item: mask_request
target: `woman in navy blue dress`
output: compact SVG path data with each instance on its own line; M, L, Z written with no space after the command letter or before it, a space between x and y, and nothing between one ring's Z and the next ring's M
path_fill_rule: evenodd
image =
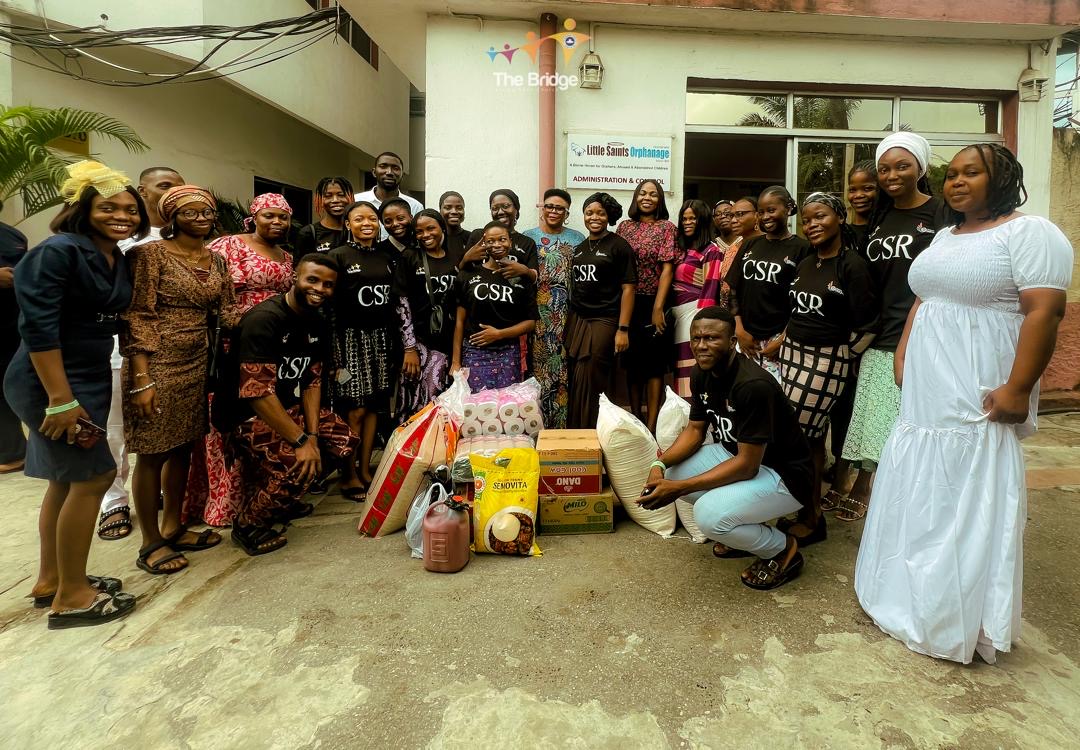
M105 439L83 448L79 434L106 425L111 401L110 351L119 316L129 305L132 291L127 264L116 244L122 239L145 236L149 223L146 208L125 175L95 162L81 162L68 168L72 176L61 189L68 203L49 226L55 234L27 253L15 270L15 292L20 309L19 330L22 341L7 370L4 382L5 397L30 432L24 474L49 481L39 517L40 561L38 579L31 593L36 607L53 607L47 622L50 629L98 624L125 615L136 605L133 595L122 593L120 580L86 575L86 563L99 505L117 469Z

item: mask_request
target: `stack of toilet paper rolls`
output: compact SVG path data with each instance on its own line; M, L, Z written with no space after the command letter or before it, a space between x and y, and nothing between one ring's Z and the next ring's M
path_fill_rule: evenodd
M536 390L527 384L518 384L502 389L481 391L469 396L464 403L464 422L460 433L463 438L502 435L536 435L544 428Z

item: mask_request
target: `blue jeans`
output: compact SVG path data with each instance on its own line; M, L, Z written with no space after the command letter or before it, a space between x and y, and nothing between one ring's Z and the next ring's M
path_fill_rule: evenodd
M768 559L781 553L786 545L786 534L763 523L799 510L802 506L790 493L777 473L768 467L761 466L755 478L685 495L682 499L694 504L694 519L707 537L734 549L744 550L758 557ZM720 444L703 445L695 454L665 472L666 478L677 480L689 479L712 469L722 462L731 458L731 454Z

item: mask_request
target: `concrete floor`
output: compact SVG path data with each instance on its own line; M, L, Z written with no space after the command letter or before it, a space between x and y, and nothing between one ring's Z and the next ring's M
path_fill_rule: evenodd
M1080 721L1080 584L1073 568L1080 513L1080 414L1044 417L1042 433L1029 440L1030 518L1027 536L1023 638L995 666L951 664L916 655L880 632L859 609L851 583L861 524L832 524L829 541L806 550L807 570L799 580L773 593L756 593L737 582L741 561L720 561L683 538L661 540L622 518L614 535L540 538L545 556L531 559L476 557L460 575L426 574L399 534L379 541L357 537L358 507L332 495L321 502L315 516L295 524L284 551L251 559L229 544L191 556L192 567L177 576L151 577L134 568L138 539L93 544L91 572L120 576L140 600L135 614L116 624L68 631L47 632L44 614L24 600L36 571L36 515L42 484L19 476L0 477L0 525L5 531L0 560L0 748L466 748L488 747L713 748L1074 748Z

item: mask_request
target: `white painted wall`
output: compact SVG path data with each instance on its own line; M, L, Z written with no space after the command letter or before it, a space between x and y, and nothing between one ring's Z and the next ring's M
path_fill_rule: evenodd
M409 81L386 54L381 54L377 71L336 35L275 63L229 76L243 90L302 121L371 155L387 149L403 155L408 173L410 160L408 111ZM49 0L43 4L34 0L2 0L13 12L36 18L42 6L53 23L74 26L100 25L100 14L108 15L107 27L112 30L147 27L210 24L236 26L266 20L299 16L312 11L304 0L169 0L165 3L142 0ZM163 53L189 63L202 58L217 41L203 41L157 48ZM229 60L262 42L231 42L212 59L211 65ZM158 60L154 70L171 71L178 69L174 60ZM93 53L113 61L117 61L107 52ZM263 51L283 46L279 43Z
M255 175L311 189L324 174L344 174L355 180L372 157L351 148L223 82L124 89L89 84L16 62L12 63L14 102L48 107L69 106L108 113L129 124L152 149L147 153L131 154L118 144L93 138L90 146L106 164L124 171L134 180L146 166L161 165L176 167L188 181L211 188L226 198L251 199ZM47 223L56 211L46 211L21 223L20 228L35 243L47 236ZM17 202L3 210L6 222L20 218Z
M489 222L488 195L496 188L513 188L522 200L521 229L537 225L536 203L538 118L537 91L496 88L492 71L528 71L528 57L516 57L511 67L500 57L493 65L484 52L491 46L501 49L505 42L517 46L536 25L519 22L484 22L482 33L475 21L459 21L444 17L430 17L427 32L426 71L426 194L435 202L443 191L456 190L463 195L466 207L465 227L476 228Z
M636 134L669 134L674 136L672 178L675 194L668 196L668 206L680 204L683 165L686 81L688 77L784 82L949 87L964 95L971 89L1014 90L1019 74L1028 64L1027 45L974 42L891 41L858 37L749 34L738 35L600 25L596 32L596 48L606 67L603 90L570 89L556 94L557 155L564 153L566 131L579 130ZM427 178L429 195L452 187L465 193L470 226L486 217L486 198L491 189L505 186L517 189L523 201L522 226L536 225L537 142L537 91L497 88L494 70L526 74L536 67L520 52L509 65L500 56L493 65L484 53L489 47L518 46L536 24L485 21L482 30L476 21L431 16L427 33ZM1050 99L1019 106L1019 157L1025 166L1030 199L1026 211L1046 215L1049 205ZM557 56L560 73L577 73L581 51L565 66L560 52ZM573 190L575 205L571 224L580 228L579 205L587 191ZM579 31L588 33L588 19L576 16ZM556 180L564 180L564 165L556 160ZM614 193L623 203L630 198L629 190ZM888 22L882 22L882 34L888 34Z

